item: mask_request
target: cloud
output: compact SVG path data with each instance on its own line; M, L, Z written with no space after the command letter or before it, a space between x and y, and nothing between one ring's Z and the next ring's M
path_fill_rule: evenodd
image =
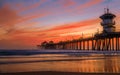
M35 14L37 13L33 14L33 13L23 17L20 17L17 12L17 11L12 10L9 6L5 6L0 10L1 14L0 12L1 19L0 20L0 24L4 24L11 25L17 24L23 22L29 21L37 18L41 18L54 14L53 12L49 12L45 11L41 13L39 13ZM93 5L98 3L103 0L98 0L94 1L91 1L86 3L82 5L79 6L81 7L76 7L80 9L81 8L86 8L90 6L91 5ZM24 12L26 10L30 10L39 6L40 4L45 2L47 0L43 1L45 0L41 1L37 2L39 3L34 3L34 4L25 8L23 8ZM75 1L71 0L65 0L63 4L67 6L71 6L75 4ZM58 12L57 12L58 14L56 15L61 14L63 13L61 12L62 13ZM21 9L20 11L22 11Z
M75 5L77 3L73 0L61 0L63 4L65 7L69 7Z
M74 35L75 34L76 34L76 32L80 31L81 30L75 31L72 31L77 29L78 29L78 28L82 30L82 28L86 27L89 28L89 26L95 25L96 24L100 22L100 20L98 19L90 19L88 20L82 21L68 24L66 24L54 27L43 31L37 31L33 33L34 32L29 33L29 35L32 34L36 35L36 37L41 37L39 39L45 40L49 41L48 40L58 41L61 40L65 40L65 38L69 38L69 34L68 36L61 36L61 34L66 34L67 32L67 34L71 33L75 33L73 34L77 39L79 36L80 38L80 34L78 37L78 35Z
M93 6L102 2L104 0L95 0L93 1L89 0L89 1L83 4L76 8L80 10L81 9L87 8Z
M62 30L71 29L83 27L92 25L98 23L99 23L99 19L89 19L91 20L87 20L79 22L67 24L54 27L48 30L49 31L55 31Z
M86 1L85 3L82 4L80 4L77 6L74 7L73 9L70 8L70 9L65 9L64 12L61 12L61 13L65 14L65 13L68 14L68 13L72 15L76 15L76 13L77 13L77 15L84 11L83 10L86 10L88 8L92 7L92 6L99 4L105 0L95 0L95 1L91 1L91 0ZM74 1L74 3L73 4L70 4L70 6L74 6L75 3L77 3ZM69 2L68 2L68 5L69 5ZM79 3L79 2L78 2ZM63 8L64 9L64 8ZM77 12L78 12L78 13Z
M5 5L1 8L0 9L0 25L14 25L15 23L20 17L16 12L9 7L9 5Z
M42 4L48 0L39 0L38 2L33 3L30 5L25 7L19 8L18 12L17 10L18 13L23 12L37 8ZM21 5L24 4L23 2Z
M14 25L16 24L17 20L21 18L17 13L15 13L17 12L11 9L9 4L7 4L3 5L0 9L0 28L1 26L0 32L2 28L2 31L3 29L6 34L11 32L14 31Z
M17 22L18 23L26 22L37 18L41 18L47 16L48 14L48 12L39 14L31 15L27 17L20 18Z
M25 16L23 17L19 16L19 15L16 10L13 10L9 4L4 4L0 9L0 28L1 26L0 31L2 31L2 33L4 29L4 32L5 35L11 33L15 32L15 33L19 31L19 32L23 32L24 31L16 30L14 26L20 23L26 22L33 19L43 17L49 13L47 12L48 13L38 14L31 15L27 17Z

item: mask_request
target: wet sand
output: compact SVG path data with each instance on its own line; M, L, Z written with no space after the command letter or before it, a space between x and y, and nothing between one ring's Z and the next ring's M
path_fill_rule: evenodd
M39 72L27 72L13 73L1 73L0 75L120 75L120 73L84 73L70 72L60 72L46 71L41 71Z

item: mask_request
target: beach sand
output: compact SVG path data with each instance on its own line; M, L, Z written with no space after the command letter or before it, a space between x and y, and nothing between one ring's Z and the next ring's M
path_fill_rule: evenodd
M120 75L120 73L85 73L71 72L55 72L51 71L53 72L49 71L41 71L39 72L26 72L12 73L1 73L0 75Z

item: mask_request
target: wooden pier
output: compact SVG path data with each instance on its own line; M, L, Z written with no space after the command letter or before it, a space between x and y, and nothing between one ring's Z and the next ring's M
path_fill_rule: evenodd
M67 41L56 43L54 44L54 48L57 49L65 49L68 50L66 49L71 50L96 50L100 51L107 50L111 51L112 49L112 51L115 50L120 50L120 32L113 32L115 33L101 34L97 34L93 37L86 38L69 41Z

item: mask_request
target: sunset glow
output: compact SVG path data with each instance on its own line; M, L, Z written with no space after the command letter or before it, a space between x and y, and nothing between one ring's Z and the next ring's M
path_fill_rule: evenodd
M99 17L100 16L103 14L104 14L104 8L109 7L110 11L111 12L115 14L117 16L115 20L116 22L116 31L119 31L120 29L120 9L119 4L120 6L120 0L0 0L0 48L3 49L35 49L37 45L44 41L48 41L52 40L55 42L57 42L63 40L69 40L79 38L84 34L84 36L91 36L97 32L97 30L102 31L102 28L100 24L101 21Z

